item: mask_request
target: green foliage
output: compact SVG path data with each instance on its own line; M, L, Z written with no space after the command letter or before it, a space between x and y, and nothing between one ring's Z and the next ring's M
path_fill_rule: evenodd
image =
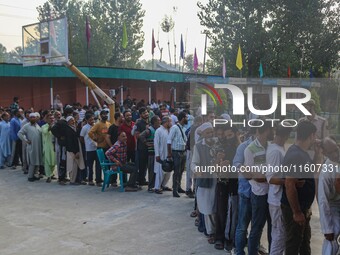
M340 7L335 0L303 0L299 1L287 0L274 1L270 0L249 1L245 0L211 0L205 5L197 2L200 9L198 16L209 37L211 45L208 50L208 54L212 60L207 63L208 71L212 74L220 74L222 65L222 56L226 58L227 76L240 76L235 65L238 46L240 43L242 50L244 67L242 71L244 76L253 77L258 77L258 71L260 60L263 64L265 77L287 77L287 69L290 64L292 77L298 77L302 58L302 71L308 75L308 70L312 67L314 77L323 77L330 68L339 64L340 45L339 41L340 27Z
M320 114L321 110L320 102L320 98L316 90L314 88L312 89L311 90L311 97L315 102L315 112L318 114Z
M44 20L53 17L67 16L69 25L69 55L72 62L77 65L111 66L118 67L140 68L139 58L144 54L142 50L144 39L144 34L141 30L145 13L139 0L134 1L124 0L115 1L111 0L92 0L87 2L76 0L49 0L37 8L40 20ZM87 45L85 31L85 24L86 16L89 17L91 28L91 35L89 49L87 49ZM128 38L128 46L124 50L122 46L123 24L125 21Z

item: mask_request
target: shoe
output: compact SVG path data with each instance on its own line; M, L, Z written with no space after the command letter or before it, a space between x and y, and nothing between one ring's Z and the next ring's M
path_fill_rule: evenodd
M113 182L112 184L111 182L111 187L115 188L118 187L117 182Z
M44 178L44 175L43 174L39 174L39 178L42 178L40 179Z
M0 166L0 169L5 169L5 166Z
M142 187L138 185L134 185L136 186L132 186L138 190L142 190ZM125 187L126 187L126 186L125 185Z
M59 185L66 185L66 182L64 181L59 181Z
M96 184L92 181L91 181L87 184L90 186L94 186Z
M163 194L163 192L161 190L157 189L155 189L154 192L156 194Z
M16 168L16 166L12 166L11 169L15 170Z
M258 251L259 254L263 255L267 255L268 253L268 252L265 247L261 244L260 245Z
M96 182L96 186L98 187L102 187L102 182Z
M34 180L40 180L40 177L38 177L34 176L34 178L33 176Z
M224 245L222 241L218 240L217 240L214 246L215 249L219 250L223 250L224 249Z
M173 192L173 197L175 197L179 198L181 196L177 193L179 192Z
M51 177L48 177L46 181L46 183L51 183Z
M24 171L23 174L28 174L28 171Z
M63 180L66 182L70 182L70 179L66 178Z
M163 189L161 190L166 191L174 191L172 189L166 186L165 186L161 188Z
M195 197L192 191L190 190L188 191L186 191L185 194L190 198L195 198Z
M178 193L187 193L181 188L179 188L178 191Z
M154 189L150 188L149 187L147 191L150 193L154 193Z
M52 181L53 180L57 180L57 176L56 178L53 174L53 176L51 176Z
M125 192L137 192L137 188L131 187L125 187Z
M83 181L81 181L80 184L83 185L87 185L87 182Z
M29 183L30 182L34 182L36 180L33 178L28 178Z

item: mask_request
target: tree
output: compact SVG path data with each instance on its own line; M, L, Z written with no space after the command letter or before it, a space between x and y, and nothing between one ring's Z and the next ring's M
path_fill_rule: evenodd
M141 30L145 13L141 8L141 4L139 0L135 1L121 0L111 1L113 0L93 0L85 3L78 0L49 0L37 8L40 20L50 19L52 17L58 17L67 16L69 25L69 52L70 58L75 65L87 65L87 55L89 58L89 64L94 65L103 66L108 65L118 67L131 67L135 68L140 67L139 60L143 53L142 48L144 39L144 35ZM85 24L86 16L88 16L91 26L91 36L89 49L87 49L85 30ZM122 34L123 22L125 22L128 36L128 45L126 49L122 49Z
M238 45L242 47L244 71L249 77L258 77L258 69L261 60L266 76L287 76L287 68L289 64L293 75L297 76L297 71L303 68L303 72L308 71L312 66L314 76L318 78L339 62L340 45L339 40L340 27L339 16L340 6L336 4L336 0L281 0L277 1L267 0L256 1L238 0L210 0L208 4L204 5L198 1L199 10L198 16L210 39L212 45L208 50L208 54L212 60L207 66L210 73L219 74L222 66L221 56L225 57L229 76L239 76L235 64Z
M0 42L0 63L4 63L6 62L6 58L7 52L6 47L4 47Z
M22 47L18 46L19 47L15 47L15 49L7 53L7 63L22 63L22 61L21 57L23 54L23 52Z

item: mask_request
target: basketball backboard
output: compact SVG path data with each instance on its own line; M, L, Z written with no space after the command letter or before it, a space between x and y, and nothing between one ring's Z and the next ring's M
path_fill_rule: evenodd
M23 61L23 66L48 65L58 65L62 64L68 60L68 32L67 17L61 18L45 21L38 23L22 26Z

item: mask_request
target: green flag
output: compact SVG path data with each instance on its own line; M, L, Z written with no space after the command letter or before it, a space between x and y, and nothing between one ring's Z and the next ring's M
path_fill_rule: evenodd
M128 42L127 32L125 22L123 24L123 33L122 42L122 46L125 50L126 49Z

